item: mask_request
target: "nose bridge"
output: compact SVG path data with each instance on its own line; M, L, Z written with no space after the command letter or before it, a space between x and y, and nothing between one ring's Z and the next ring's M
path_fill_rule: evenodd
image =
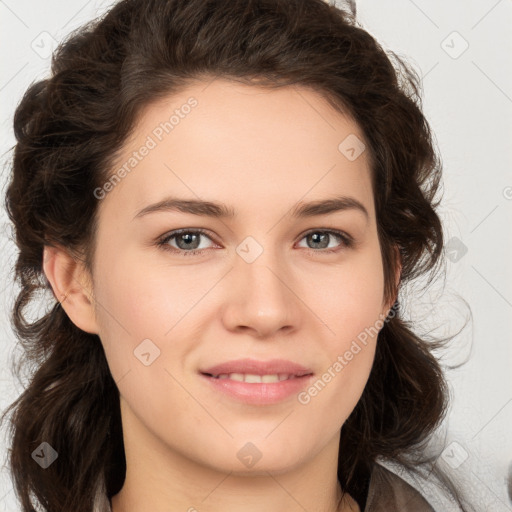
M278 251L279 249L272 246L270 242L270 235L264 238L260 235L257 240L254 236L248 236L237 246L236 250L237 256L235 266L237 273L244 275L243 279L249 288L253 288L246 290L248 294L255 293L266 297L267 303L276 299L286 299L289 292L283 281L286 281L285 268L282 264L283 260Z
M230 306L231 313L236 312L231 318L231 322L250 327L262 332L275 330L285 326L293 325L298 318L294 313L298 308L292 292L293 286L290 282L290 274L285 270L284 260L280 255L277 248L272 247L268 241L271 237L258 237L248 236L237 246L232 275L231 279L235 280L233 287L235 294L231 296L233 301Z

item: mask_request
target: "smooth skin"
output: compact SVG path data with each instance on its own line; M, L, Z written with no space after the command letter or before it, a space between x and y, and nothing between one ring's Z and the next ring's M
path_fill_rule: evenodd
M384 281L367 150L352 161L337 147L351 133L363 141L365 137L355 121L331 108L321 95L311 89L288 86L275 91L219 79L196 81L181 92L145 107L112 172L120 167L152 137L158 144L100 201L97 240L92 277L86 273L80 261L61 248L45 247L44 270L58 299L67 294L62 306L76 326L101 338L112 375L119 388L127 471L124 486L112 499L113 512L167 512L171 510L210 512L304 512L359 511L359 507L348 494L340 503L341 490L336 476L340 429L359 400L371 371L377 338L369 336L366 345L305 405L294 395L274 405L248 405L218 392L199 373L199 369L238 358L288 359L310 368L318 380L351 346L356 337L388 314L393 302L384 304ZM223 203L234 210L234 218L216 218L168 209L137 216L138 211L171 195L183 199L199 199ZM290 212L299 204L341 196L354 198L367 208L368 218L356 208L297 219ZM156 139L154 130L192 97L198 102L160 142ZM190 238L176 237L159 246L157 241L175 229L205 229L208 235L199 235L191 255ZM147 338L161 353L147 366L133 352ZM250 236L263 252L250 264L236 250ZM236 454L250 442L262 456L251 468L244 465ZM349 248L332 233L320 243L309 233L336 229L351 236L356 243Z

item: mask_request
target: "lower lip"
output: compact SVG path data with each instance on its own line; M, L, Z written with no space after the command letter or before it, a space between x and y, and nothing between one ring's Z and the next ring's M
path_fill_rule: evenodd
M312 374L304 376L272 383L248 383L241 381L237 381L226 378L220 379L203 374L200 375L205 379L216 389L241 402L248 404L260 405L273 404L280 402L299 392L305 388L313 376Z

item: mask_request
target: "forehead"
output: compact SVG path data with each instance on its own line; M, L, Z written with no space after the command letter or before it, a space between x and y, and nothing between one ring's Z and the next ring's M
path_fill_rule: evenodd
M295 203L299 201L347 193L356 196L373 213L373 198L367 153L361 129L351 118L335 110L319 93L307 88L291 86L271 89L217 79L211 82L197 82L178 93L158 100L143 110L113 169L113 173L124 167L123 177L102 202L102 207L111 202L122 201L124 206L132 212L162 198L165 193L175 196L214 198L229 204L239 203L239 208L258 207L263 198L267 204L273 201Z

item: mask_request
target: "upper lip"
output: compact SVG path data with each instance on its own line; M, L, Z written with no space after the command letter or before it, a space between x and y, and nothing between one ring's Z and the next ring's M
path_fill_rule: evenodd
M252 359L239 359L226 362L201 370L201 373L217 376L223 374L230 374L235 373L261 375L284 374L299 376L311 374L311 370L297 363L288 360L280 359L274 359L263 361Z

